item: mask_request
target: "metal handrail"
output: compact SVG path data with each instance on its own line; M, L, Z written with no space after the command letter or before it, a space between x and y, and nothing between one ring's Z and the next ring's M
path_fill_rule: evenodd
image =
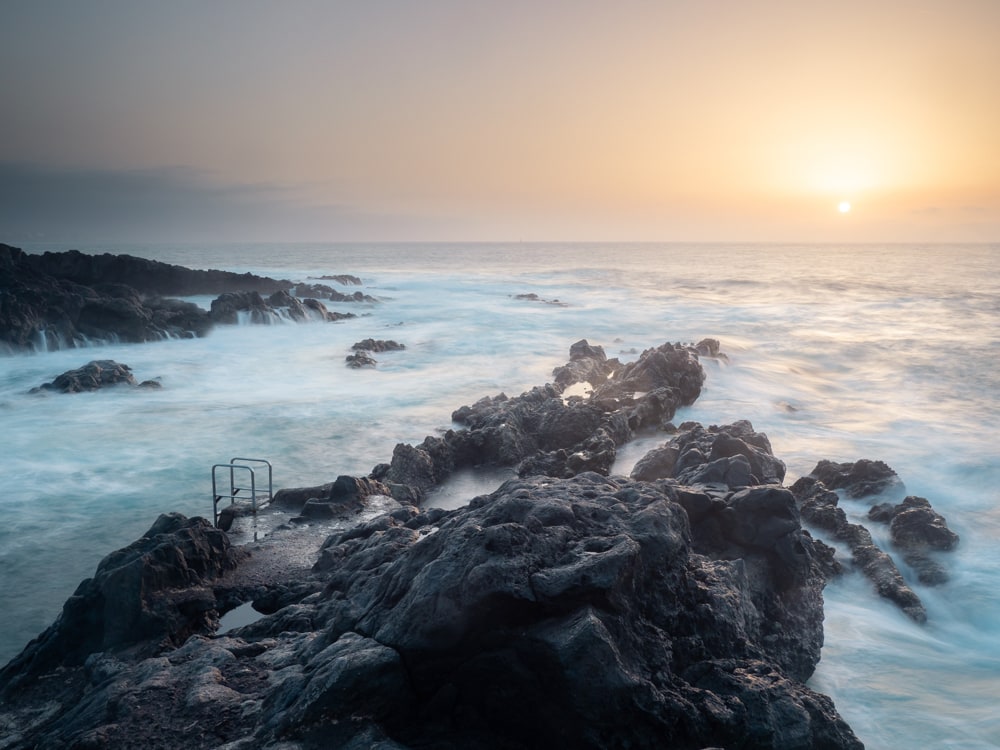
M219 520L219 504L223 499L228 497L231 505L235 504L240 491L249 490L253 513L256 517L258 505L258 494L265 502L270 502L273 496L273 472L270 462L260 459L234 457L228 463L214 464L212 468L213 525L218 528ZM255 469L247 463L266 465L268 474L267 489L266 494L262 489L258 492ZM218 469L229 469L229 490L228 494L219 493ZM238 486L236 482L237 471L245 471L249 473L250 487Z

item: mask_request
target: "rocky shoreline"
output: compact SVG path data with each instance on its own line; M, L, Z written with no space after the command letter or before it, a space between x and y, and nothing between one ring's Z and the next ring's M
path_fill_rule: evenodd
M268 510L283 519L261 539L250 539L251 517L236 514L227 532L203 519L164 513L136 542L103 558L93 576L81 582L55 622L0 671L0 748L203 748L297 750L325 748L677 748L862 749L830 699L807 687L823 646L823 587L834 577L855 569L871 577L874 589L919 623L927 618L918 596L864 526L850 521L839 501L899 499L905 490L892 469L878 461L819 462L811 474L785 488L785 465L751 423L673 425L676 410L697 400L704 382L703 358L725 358L716 340L662 345L625 364L580 340L549 382L517 396L490 395L451 414L457 428L396 449L364 477L340 476L321 486L280 489ZM873 504L869 518L891 526L893 545L926 585L943 584L948 572L938 555L959 541L925 498ZM457 471L501 467L513 478L455 511L427 507L427 498ZM625 477L612 473L619 447L641 434L665 436ZM220 633L220 618L249 602L260 618ZM850 548L849 561L810 532L807 526ZM372 340L358 351L397 349Z
M347 295L325 284L297 284L289 281L216 270L197 270L126 255L87 255L74 250L37 255L0 243L0 345L12 351L50 350L76 347L96 342L138 343L173 338L203 337L216 325L234 324L242 319L252 323L311 320L337 321L356 317L355 313L330 311L322 300L338 303L373 303L378 300L357 290ZM217 295L208 311L175 297ZM354 276L329 277L337 283L354 285L361 282Z

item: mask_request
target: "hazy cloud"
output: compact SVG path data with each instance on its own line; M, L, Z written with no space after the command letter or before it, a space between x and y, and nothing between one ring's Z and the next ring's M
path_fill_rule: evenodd
M146 241L152 238L165 241L286 240L292 239L313 240L361 239L408 230L404 217L379 216L346 206L316 205L295 188L269 185L228 185L211 180L207 175L189 168L166 168L128 171L58 169L22 163L0 162L0 241L12 242L23 241Z

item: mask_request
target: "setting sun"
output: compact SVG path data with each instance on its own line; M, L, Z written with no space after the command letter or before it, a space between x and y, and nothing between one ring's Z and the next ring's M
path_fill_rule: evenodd
M839 203L838 208L839 212L843 214L849 213L851 209L851 205L848 201L843 201Z

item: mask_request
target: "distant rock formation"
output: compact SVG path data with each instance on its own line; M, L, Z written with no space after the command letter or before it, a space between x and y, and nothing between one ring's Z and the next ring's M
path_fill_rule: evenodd
M354 315L330 312L316 299L300 299L289 294L292 282L215 270L195 270L126 255L87 255L74 250L60 253L30 254L0 243L0 344L14 350L73 348L95 341L147 342L169 338L191 338L205 335L215 323L236 323L239 311L248 310L251 322L272 322L277 319L302 320L309 319L340 320ZM210 314L194 304L163 295L221 294ZM260 294L270 295L266 303Z

